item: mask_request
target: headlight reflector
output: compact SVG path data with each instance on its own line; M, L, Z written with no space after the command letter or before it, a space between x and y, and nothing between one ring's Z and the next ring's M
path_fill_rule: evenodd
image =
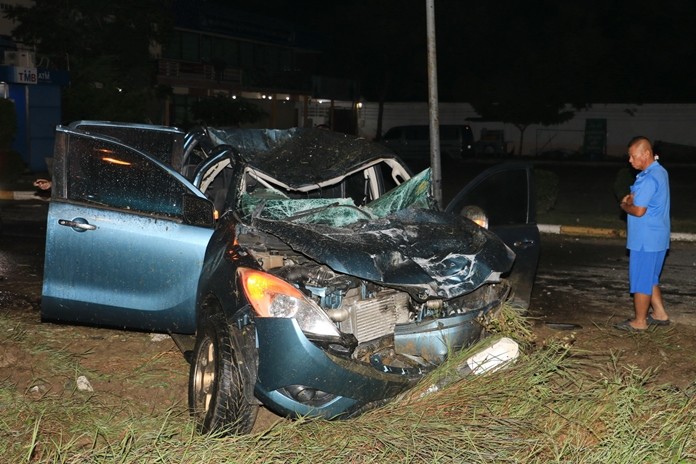
M340 337L340 333L333 323L326 314L318 305L289 283L268 273L248 268L238 268L238 274L245 294L257 317L292 318L296 320L300 328L304 333L321 336Z
M467 205L460 211L460 215L469 219L485 229L488 229L489 223L488 218L483 209L477 206L473 205Z

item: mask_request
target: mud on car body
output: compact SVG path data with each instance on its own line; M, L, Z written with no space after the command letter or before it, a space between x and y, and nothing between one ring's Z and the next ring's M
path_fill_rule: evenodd
M445 359L449 351L473 343L481 334L480 318L501 306L511 291L524 306L537 264L516 263L514 248L521 243L526 251L538 245L531 190L531 167L523 165L498 167L478 178L443 212L432 201L429 169L413 177L400 160L369 141L324 130L224 130L209 128L175 137L172 157L150 154L143 143L134 148L123 140L147 139L148 131L170 130L151 126L124 125L142 136L128 139L85 122L58 128L55 157L57 166L49 213L42 312L44 319L195 335L190 358L189 407L202 431L223 429L243 433L252 429L259 404L285 416L312 415L329 418L346 417L398 395ZM481 190L489 197L522 197L522 211L492 214L491 231L460 215ZM509 246L494 232L496 228L509 239ZM485 214L495 205L482 201ZM109 263L96 274L95 263ZM213 209L219 212L219 220L213 221Z

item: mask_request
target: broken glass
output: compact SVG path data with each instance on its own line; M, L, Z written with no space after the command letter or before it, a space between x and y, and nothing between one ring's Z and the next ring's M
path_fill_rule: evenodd
M434 205L430 195L430 170L428 169L363 207L357 206L351 198L327 198L291 199L279 190L271 188L258 188L251 193L241 195L240 208L243 217L247 218L256 217L264 219L281 220L303 223L312 223L330 225L336 227L341 227L358 222L387 216L397 211L411 207L431 209Z

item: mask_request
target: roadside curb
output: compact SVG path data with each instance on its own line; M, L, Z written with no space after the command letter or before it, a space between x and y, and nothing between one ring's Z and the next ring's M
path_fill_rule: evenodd
M584 236L604 238L626 238L626 230L621 230L606 228L599 228L561 225L537 224L540 233L565 235L574 236ZM671 233L671 241L681 241L696 242L696 234L688 233Z
M43 201L47 199L36 194L36 191L20 191L4 190L0 190L0 200L9 201Z

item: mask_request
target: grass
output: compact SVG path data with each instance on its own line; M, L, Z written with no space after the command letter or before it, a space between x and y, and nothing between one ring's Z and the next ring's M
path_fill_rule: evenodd
M146 409L136 399L66 389L62 391L26 392L7 380L0 379L0 454L5 462L101 463L276 462L374 463L379 462L532 462L616 463L693 462L696 458L696 384L685 390L654 384L652 372L624 367L619 356L579 352L567 344L557 343L537 348L525 320L509 308L487 326L493 337L511 335L519 339L524 353L514 364L490 374L466 377L430 394L427 388L476 350L458 353L413 390L385 406L345 421L302 420L280 423L261 433L244 436L201 436L196 433L183 404L173 404L156 410ZM61 355L35 358L41 363L32 367L37 377L81 369L82 357ZM668 347L669 333L654 344ZM11 318L5 318L20 333L23 329ZM32 337L24 336L18 342L29 346ZM144 359L144 367L160 359ZM164 369L158 371L164 380L169 373ZM54 341L59 352L60 340Z
M626 223L617 202L629 189L634 180L634 174L626 167L609 166L575 167L559 165L548 167L539 167L535 170L536 182L537 223L542 224L553 224L571 226L612 229L622 231L626 229ZM692 179L695 165L669 167L671 198L671 220L672 232L685 233L696 233L696 205L692 200L696 191Z

